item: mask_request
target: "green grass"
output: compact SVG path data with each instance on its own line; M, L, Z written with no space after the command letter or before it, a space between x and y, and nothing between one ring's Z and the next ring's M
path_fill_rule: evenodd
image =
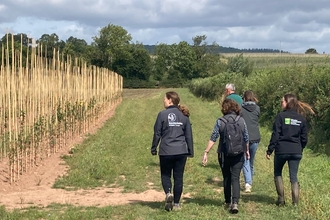
M53 204L45 208L31 208L20 210L9 211L0 206L0 219L161 219L327 219L330 214L328 207L330 203L330 195L328 191L328 185L330 181L329 170L329 158L323 155L318 155L309 150L305 150L298 175L301 186L301 197L299 206L294 208L291 204L291 196L287 166L284 170L285 194L287 206L279 208L274 205L276 194L273 178L273 160L269 161L265 157L265 152L271 132L265 128L261 128L262 140L259 146L256 157L256 174L254 178L253 192L249 194L241 193L239 214L231 215L221 206L224 202L221 173L216 156L217 143L209 154L209 161L206 167L201 166L202 156L217 117L221 116L218 103L202 101L194 96L186 89L176 89L181 98L181 104L187 105L190 110L194 137L195 157L188 159L184 179L184 198L181 212L169 212L163 211L163 201L155 202L138 202L133 204L118 206L108 206L103 208L91 207L76 207L68 205ZM114 116L95 134L88 137L83 143L76 147L73 156L65 158L66 163L71 167L68 175L56 181L54 187L74 190L80 188L91 188L99 186L110 186L123 187L125 192L142 192L151 188L162 192L160 180L158 157L151 156L150 149L153 132L153 125L159 111L163 110L163 96L168 89L161 89L157 90L125 90L123 102L118 107ZM243 187L243 178L241 174L241 181ZM150 187L149 182L155 183Z

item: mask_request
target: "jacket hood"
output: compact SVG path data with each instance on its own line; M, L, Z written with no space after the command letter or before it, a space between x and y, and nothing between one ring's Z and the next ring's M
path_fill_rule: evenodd
M248 111L251 112L255 110L256 108L256 103L254 102L248 101L250 102L243 102L242 104L242 108L243 108Z

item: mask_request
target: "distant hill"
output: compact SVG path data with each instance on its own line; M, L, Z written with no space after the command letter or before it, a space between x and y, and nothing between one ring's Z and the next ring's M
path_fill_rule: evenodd
M251 49L239 49L231 47L214 46L210 45L208 46L207 47L209 52L212 53L216 54L221 53L280 53L280 50L276 49L261 49L257 48ZM144 45L144 47L148 50L149 54L154 54L155 52L156 45ZM281 52L283 53L287 53L289 52L283 51Z

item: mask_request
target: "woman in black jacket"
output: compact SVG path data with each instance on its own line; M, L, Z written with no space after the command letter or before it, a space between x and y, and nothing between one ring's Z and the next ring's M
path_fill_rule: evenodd
M268 149L266 152L266 156L267 160L275 149L274 164L274 179L278 198L276 205L285 205L284 193L284 189L282 177L282 172L284 164L288 162L289 171L291 186L292 201L293 205L297 205L299 198L299 185L297 175L300 161L302 158L302 153L307 143L308 138L307 135L307 128L306 121L303 115L308 112L314 114L311 106L306 103L298 101L296 96L292 94L286 94L282 99L281 106L283 110L276 117L273 126L273 130Z
M163 101L164 103L165 110L159 112L154 127L154 133L151 150L151 155L157 155L157 147L160 141L159 154L161 177L162 186L166 195L165 202L165 210L170 211L173 209L180 209L179 203L183 189L183 175L187 157L193 157L194 155L193 140L191 124L189 118L190 114L188 108L179 104L180 103L180 99L177 93L172 91L166 93ZM173 195L172 192L172 184L171 180L172 172L174 180ZM173 205L173 200L174 202L174 208Z

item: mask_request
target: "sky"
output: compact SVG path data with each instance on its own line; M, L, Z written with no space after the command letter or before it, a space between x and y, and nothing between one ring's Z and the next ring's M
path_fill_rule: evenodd
M86 40L89 44L93 41L92 37L98 35L100 29L110 24L121 26L132 36L132 41L142 43L146 45L153 45L162 43L173 44L185 41L192 45L192 37L205 35L207 44L215 43L224 47L232 47L241 49L258 48L277 49L294 53L303 53L310 48L315 48L318 53L330 54L330 0L279 0L275 1L257 0L65 0L0 0L0 38L8 32L13 34L24 33L33 38L38 39L44 34L56 33L60 39L65 41L71 36Z

